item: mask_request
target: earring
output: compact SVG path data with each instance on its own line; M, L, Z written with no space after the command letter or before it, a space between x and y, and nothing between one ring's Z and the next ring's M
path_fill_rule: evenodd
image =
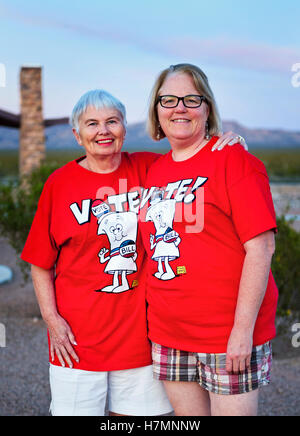
M160 124L158 124L157 129L156 139L159 141L161 139L160 136L160 127L161 129Z
M207 119L205 126L205 139L207 140L211 139L211 137L209 133L209 126L208 121Z

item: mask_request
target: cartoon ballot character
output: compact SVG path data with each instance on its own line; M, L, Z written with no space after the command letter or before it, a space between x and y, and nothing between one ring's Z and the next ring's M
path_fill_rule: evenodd
M178 233L172 229L175 212L176 200L172 199L163 199L164 194L164 190L156 190L153 194L150 201L150 206L147 211L146 217L146 221L153 221L156 231L155 235L151 234L150 237L150 246L152 251L154 248L152 259L158 262L158 269L154 276L162 280L170 280L174 278L175 274L170 266L169 262L179 257L180 255L178 247L181 241Z
M137 257L136 247L137 227L137 215L133 212L112 212L108 204L99 200L94 200L92 207L92 213L97 217L98 223L98 228L97 235L105 234L109 240L110 250L103 248L98 253L99 259L101 264L107 264L103 272L113 275L112 284L101 289L97 290L97 292L119 293L127 291L130 287L126 276L137 271L137 267L135 262Z

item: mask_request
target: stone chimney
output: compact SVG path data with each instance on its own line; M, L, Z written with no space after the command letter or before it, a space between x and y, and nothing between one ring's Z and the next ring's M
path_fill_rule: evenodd
M45 157L45 142L44 127L42 105L42 67L35 67L25 66L21 68L20 75L20 88L21 110L20 144L19 159L19 171L20 177L22 177L30 174L33 169L39 166L41 162Z

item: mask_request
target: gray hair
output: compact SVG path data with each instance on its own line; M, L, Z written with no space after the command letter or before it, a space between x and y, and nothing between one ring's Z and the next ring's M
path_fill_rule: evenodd
M116 98L106 91L100 89L96 89L87 92L83 95L81 97L75 105L72 112L70 119L70 123L73 128L79 133L79 120L82 114L86 111L89 106L91 106L97 109L106 108L111 108L115 109L119 112L122 117L124 124L126 124L126 110L124 105Z

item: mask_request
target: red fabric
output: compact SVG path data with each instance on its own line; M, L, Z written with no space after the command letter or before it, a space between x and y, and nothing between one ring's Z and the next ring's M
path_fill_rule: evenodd
M52 174L45 185L32 226L21 257L25 261L46 269L56 267L55 289L58 310L61 315L70 325L77 343L76 350L80 360L79 365L74 361L74 368L96 371L105 371L132 368L152 364L146 324L145 277L143 270L144 250L139 235L136 239L138 204L147 169L158 155L151 153L122 153L122 161L120 166L115 172L108 174L97 174L83 168L74 160ZM114 272L119 269L117 277L120 282L122 272L128 281L129 289L120 293L102 291L105 287L113 285ZM111 210L104 217L96 216L98 202L91 203L97 198L105 201L105 208ZM105 247L107 251L104 257L111 258L100 264L99 251ZM120 245L125 241L124 256L120 254ZM112 253L112 245L118 249ZM57 358L54 363L60 365Z
M143 241L149 258L148 267L148 288L147 292L149 336L152 341L170 347L188 351L212 353L224 353L233 324L240 279L245 255L243 243L263 232L276 228L276 219L266 171L263 164L240 146L228 147L221 151L210 152L217 138L213 138L206 146L190 159L180 162L173 161L171 152L157 160L149 170L146 184L149 196L155 187L165 187L164 201L159 203L152 194L151 208L148 203L141 211ZM254 345L263 344L275 336L275 316L278 292L271 272L266 294L259 312L254 333ZM167 274L167 258L170 268ZM176 210L174 216L173 206Z

